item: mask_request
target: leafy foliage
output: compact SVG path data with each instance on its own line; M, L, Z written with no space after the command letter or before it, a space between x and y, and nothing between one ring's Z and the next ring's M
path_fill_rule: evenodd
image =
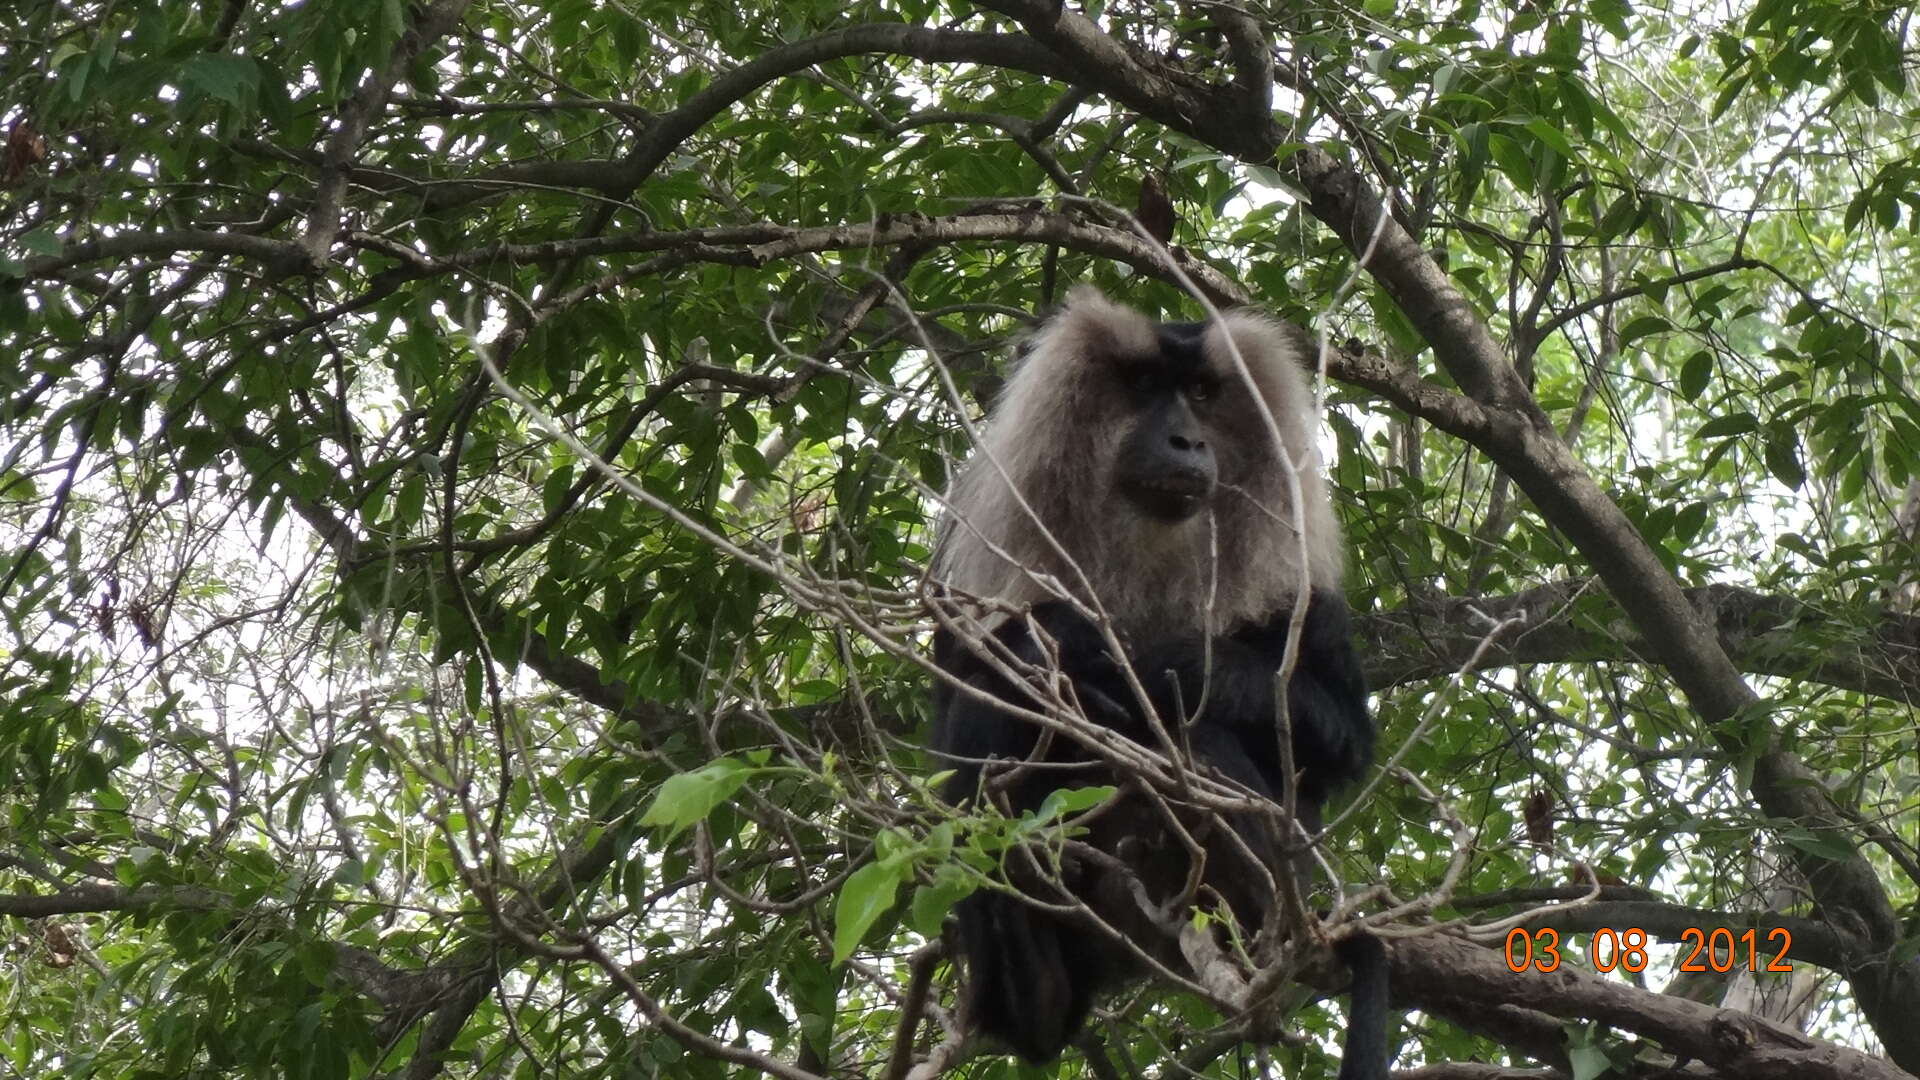
M1476 920L1596 872L1691 914L1798 916L1847 938L1803 963L1840 971L1786 1011L1753 1004L1782 982L1724 977L1703 1000L1758 1011L1920 1072L1910 1007L1920 1008L1920 777L1913 760L1920 426L1911 307L1920 198L1907 11L1857 3L1266 6L1048 3L358 2L30 5L0 29L0 655L0 963L8 975L0 1058L31 1076L889 1076L951 1043L951 974L931 949L944 914L1021 844L1058 845L1107 792L1079 791L1024 821L956 814L929 794L919 587L941 489L1031 312L1087 279L1172 316L1239 295L1313 330L1329 372L1327 425L1385 746L1429 791L1388 778L1329 834L1335 872ZM1112 1003L1092 1050L1043 1071L957 1050L944 1064L968 1076L1333 1075L1327 1009L1288 1013L1304 1044L1180 994L1143 992ZM1522 1059L1454 996L1413 982L1402 1063ZM1566 1023L1565 1064L1584 1077L1683 1048L1548 1009ZM1173 196L1186 284L1125 223L1145 175ZM1651 580L1693 590L1705 631L1675 636L1689 612L1633 598ZM1317 154L1384 198L1377 215L1351 212ZM1490 382L1467 362L1479 329L1516 382ZM1524 809L1545 793L1548 837Z

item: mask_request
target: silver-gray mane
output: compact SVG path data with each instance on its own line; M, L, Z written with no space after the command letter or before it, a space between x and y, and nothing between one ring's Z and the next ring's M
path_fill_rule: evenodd
M931 570L932 580L957 594L1026 605L1054 595L1038 575L1049 576L1082 601L1096 600L1123 632L1154 634L1173 629L1202 629L1215 634L1261 620L1289 604L1303 587L1338 587L1344 550L1321 471L1312 395L1290 333L1264 316L1236 309L1207 329L1202 349L1208 367L1219 379L1221 403L1238 400L1226 463L1211 509L1175 526L1153 520L1132 508L1110 481L1126 418L1114 414L1113 374L1100 370L1101 363L1159 355L1155 324L1145 315L1115 303L1089 285L1072 290L1062 311L1046 323L1002 391L974 455L952 486ZM1287 469L1236 371L1228 338L1244 360L1295 467L1307 540L1304 559L1294 532Z

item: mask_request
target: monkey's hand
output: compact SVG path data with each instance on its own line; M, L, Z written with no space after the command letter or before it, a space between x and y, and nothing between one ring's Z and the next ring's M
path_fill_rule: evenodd
M1052 643L1057 652L1061 670L1071 677L1097 676L1117 667L1099 627L1068 602L1055 600L1037 604L1030 610L1027 621L1017 624L1022 631L1030 625L1038 627Z
M1199 713L1202 720L1231 731L1264 774L1279 776L1280 764L1272 733L1277 712L1273 691L1275 678L1284 661L1292 609L1284 606L1265 624L1209 640L1200 635L1177 636L1136 652L1135 664L1163 716ZM1333 591L1317 590L1311 595L1286 695L1295 769L1302 774L1302 796L1318 804L1334 791L1362 776L1372 757L1375 733L1367 709L1366 689L1344 599Z
M1089 719L1125 731L1136 722L1137 710L1126 705L1134 698L1122 669L1098 626L1066 601L1049 601L1036 605L1029 614L1031 625L1038 627L1050 641L1060 669L1070 680ZM1050 663L1052 658L1041 655L1041 647L1029 639L1026 645L1036 651L1031 660L1038 664Z

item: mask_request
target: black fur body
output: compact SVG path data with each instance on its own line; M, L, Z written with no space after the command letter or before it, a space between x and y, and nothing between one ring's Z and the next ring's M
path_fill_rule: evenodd
M987 797L1013 815L1036 809L1057 788L1115 783L1112 769L1082 743L1009 710L1048 711L1044 674L1057 666L1087 719L1148 748L1175 737L1195 771L1280 803L1291 781L1282 762L1275 689L1297 597L1306 597L1295 666L1286 690L1297 821L1317 833L1326 801L1368 768L1375 738L1339 578L1344 551L1319 467L1310 394L1289 338L1261 317L1234 312L1217 324L1157 323L1081 288L1041 333L1001 398L977 455L955 486L932 573L958 613L936 636L935 662L968 690L940 683L932 748L955 773L943 794L956 804ZM1183 971L1177 939L1141 906L1183 896L1192 866L1177 832L1185 827L1207 854L1199 902L1226 908L1249 934L1273 911L1278 876L1296 873L1268 816L1229 813L1223 830L1202 812L1179 812L1179 826L1144 796L1131 796L1093 818L1081 843L1108 858L1070 858L1043 869L1029 851L1010 854L1007 875L1028 897L1080 910L1048 910L1005 892L981 890L958 905L959 947L966 969L962 1020L1033 1062L1050 1061L1077 1036L1097 996L1143 974L1150 960ZM1385 1077L1385 955L1378 940L1358 936L1340 950L1354 971L1353 1023L1341 1080ZM972 600L1025 606L1025 615L970 616ZM1122 648L1117 655L1092 614L1103 613ZM1152 708L1147 713L1126 674L1129 665Z

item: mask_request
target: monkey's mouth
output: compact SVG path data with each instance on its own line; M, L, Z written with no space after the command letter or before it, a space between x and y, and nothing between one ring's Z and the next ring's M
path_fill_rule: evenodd
M1150 517L1164 522L1177 523L1193 517L1209 500L1213 485L1205 475L1196 472L1185 475L1163 475L1150 480L1135 480L1123 486L1123 490L1128 500Z

